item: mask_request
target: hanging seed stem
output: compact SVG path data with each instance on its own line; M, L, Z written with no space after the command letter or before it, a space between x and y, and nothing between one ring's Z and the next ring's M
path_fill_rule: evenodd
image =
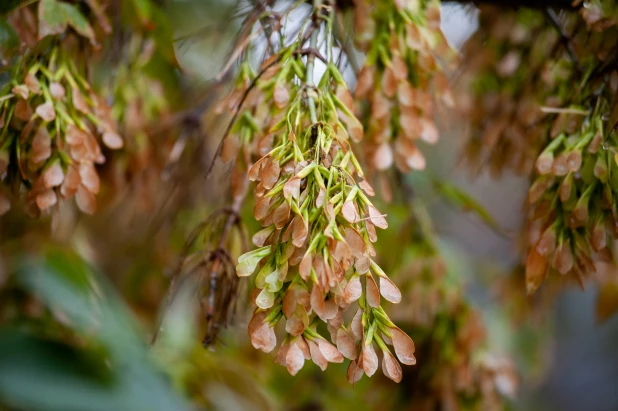
M314 76L315 54L311 53L307 56L306 79L306 83L308 90L307 102L310 110L310 119L313 124L318 123L317 118L315 101L312 95L314 86ZM313 4L314 8L314 22L315 28L311 34L310 43L311 49L317 49L318 36L319 34L317 14L323 1L321 0L314 0Z

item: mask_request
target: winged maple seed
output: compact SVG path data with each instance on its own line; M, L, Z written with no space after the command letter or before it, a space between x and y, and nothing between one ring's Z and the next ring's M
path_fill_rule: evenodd
M418 147L419 139L433 145L438 139L438 131L433 121L434 111L434 96L438 96L441 103L452 107L453 99L443 67L444 63L452 63L456 55L449 46L440 28L440 2L389 1L375 2L355 0L355 21L358 47L367 52L367 60L359 75L354 97L359 101L367 100L367 107L359 107L369 121L365 148L372 169L385 170L395 164L402 172L425 169L425 159Z
M381 306L381 298L396 303L401 300L401 293L375 261L376 228L387 229L387 221L368 198L375 193L365 179L359 163L349 146L348 138L361 139L362 127L344 98L349 92L336 66L330 63L318 87L302 87L295 78L297 70L289 77L276 73L268 81L274 80L272 111L268 110L270 116L286 104L280 119L268 130L271 149L248 169L248 179L256 182L254 216L264 228L253 236L253 242L258 248L241 256L236 267L238 276L248 276L256 272L255 287L251 299L256 308L249 325L249 333L254 347L269 353L277 346L275 327L283 319L286 334L274 359L294 375L303 367L305 360L311 360L323 370L331 363L341 363L346 358L351 359L349 378L351 382L357 381L364 373L371 376L378 367L377 346L382 357L384 374L395 381L401 381L401 369L387 345L392 345L399 360L406 364L415 364L414 345L411 339L391 322ZM280 70L293 66L306 70L303 61L285 49L279 56ZM354 305L359 307L357 315L349 326L344 325L343 314ZM330 341L317 331L320 323L326 323Z
M37 62L34 62L22 72L17 72L14 81L17 85L8 90L4 90L4 96L11 92L14 96L0 101L0 112L5 124L3 142L0 153L8 159L18 159L0 163L2 167L0 174L6 172L2 182L9 183L15 180L28 182L27 200L29 213L35 216L57 204L59 200L74 197L78 207L83 213L92 214L96 209L95 195L100 191L100 180L94 164L102 164L105 160L96 135L101 136L101 140L109 149L120 149L123 145L123 139L117 134L115 123L109 114L109 109L100 97L96 95L66 55L55 48ZM18 154L14 157L9 154L10 150L17 150Z

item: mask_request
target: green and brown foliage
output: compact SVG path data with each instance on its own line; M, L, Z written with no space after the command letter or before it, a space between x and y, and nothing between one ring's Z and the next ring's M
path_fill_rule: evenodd
M618 9L613 1L586 1L524 9L479 4L479 27L458 53L441 30L441 5L438 0L242 1L235 5L149 0L37 0L10 2L0 8L0 329L0 398L15 409L336 409L501 410L513 404L524 369L512 356L520 356L517 337L529 319L534 332L546 336L542 315L566 284L555 272L584 285L588 279L599 286L597 318L606 321L618 308L618 279L614 262L618 235L618 70ZM433 220L442 220L432 205L437 200L474 214L495 232L506 233L478 201L450 181L434 178L446 167L428 146L438 144L440 129L455 123L468 129L460 162L476 175L488 169L495 178L512 171L530 181L518 243L519 260L508 277L465 279L467 259L452 253ZM485 290L498 286L499 308L479 301L467 291L468 281ZM198 58L184 56L183 45L188 38L212 40ZM496 316L510 345L500 347L491 336ZM212 23L187 35L187 17ZM44 376L59 378L61 389L53 394ZM526 349L537 354L544 341ZM28 388L43 394L29 398Z

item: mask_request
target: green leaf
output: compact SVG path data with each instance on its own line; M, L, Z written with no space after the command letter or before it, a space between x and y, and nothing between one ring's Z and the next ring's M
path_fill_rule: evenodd
M0 50L3 54L7 54L12 50L18 47L19 43L18 37L15 31L11 25L4 18L0 18Z
M164 60L175 68L179 67L175 52L174 43L174 33L169 21L169 16L151 0L129 0L122 2L123 18L126 23L131 25L139 32L153 39L157 47L157 52Z
M61 249L52 249L47 251L43 259L30 259L24 262L18 277L23 285L37 294L50 306L63 312L76 330L89 334L100 343L110 348L111 352L120 351L124 353L139 352L143 344L136 324L124 305L110 287L104 283L82 259L74 253Z
M21 0L2 0L0 3L0 14L6 14L8 13L18 6L21 2Z
M132 0L132 4L136 15L143 26L148 27L152 24L151 20L152 16L152 12L153 8L150 0Z
M273 269L272 270L271 264L265 264L262 268L258 273L255 279L256 286L259 288L265 288L267 284L266 285L266 280L267 276L271 273Z
M152 36L157 46L157 48L162 57L175 67L179 66L175 53L174 42L174 34L168 18L164 11L158 8L154 8L152 14L152 16L155 27Z
M54 248L45 252L42 257L25 258L15 278L54 312L62 313L72 331L83 337L77 346L42 339L27 335L20 336L13 330L0 330L0 398L20 409L81 411L116 410L136 411L147 410L189 410L188 405L176 394L150 356L136 323L125 305L110 285L76 254L68 249Z
M244 254L240 256L238 260L238 264L236 268L237 275L240 277L250 276L255 270L261 259L271 254L271 246L266 246Z
M111 358L104 351L94 347L73 346L33 336L18 330L5 328L0 333L0 408L7 403L15 407L9 409L23 409L45 411L101 411L114 410L137 411L147 410L158 411L176 410L189 411L189 407L173 390L156 368L150 363L145 355L138 357L128 357L122 360Z
M456 186L446 181L435 181L433 182L435 190L447 200L453 206L466 212L471 211L478 215L484 223L485 223L493 229L503 234L504 231L483 206L478 201Z
M89 39L92 44L96 44L94 32L87 19L81 13L75 5L55 0L40 0L38 11L39 17L39 40L49 35L55 35L64 32L69 25L79 34Z

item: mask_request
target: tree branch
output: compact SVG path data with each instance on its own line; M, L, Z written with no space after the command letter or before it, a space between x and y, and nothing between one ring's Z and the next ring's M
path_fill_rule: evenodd
M491 5L509 8L515 8L524 7L540 9L553 8L575 10L580 8L581 4L573 5L573 0L443 0L443 3L449 3L472 4L479 6L486 5Z

